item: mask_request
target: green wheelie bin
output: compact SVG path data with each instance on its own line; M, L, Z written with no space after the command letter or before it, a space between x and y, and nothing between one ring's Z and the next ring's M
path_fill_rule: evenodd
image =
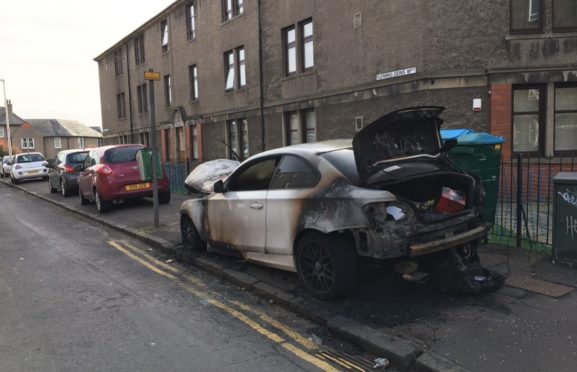
M451 130L441 130L441 136L443 140L457 139L457 145L450 150L448 154L449 158L461 168L480 177L485 191L485 206L483 218L485 222L494 224L498 192L501 161L501 148L505 138L487 133L476 132L466 129L453 129Z

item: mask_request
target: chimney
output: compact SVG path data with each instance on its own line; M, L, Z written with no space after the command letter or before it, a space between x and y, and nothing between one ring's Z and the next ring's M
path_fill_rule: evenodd
M8 114L11 115L13 114L11 100L7 100L7 106Z

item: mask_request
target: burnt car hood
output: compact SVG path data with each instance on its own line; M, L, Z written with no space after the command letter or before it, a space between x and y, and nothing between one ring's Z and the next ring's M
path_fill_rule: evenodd
M440 127L443 121L438 117L445 108L434 106L403 109L389 113L372 122L356 134L353 140L353 147L357 169L362 183L368 186L378 181L382 182L383 178L389 178L390 182L398 181L421 174L438 171L446 165L439 160L441 146Z

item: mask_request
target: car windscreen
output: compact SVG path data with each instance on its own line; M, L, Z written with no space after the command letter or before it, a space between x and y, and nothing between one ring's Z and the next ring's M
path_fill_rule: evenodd
M78 153L72 153L67 155L66 159L66 163L69 164L79 164L84 163L84 162L88 155L88 152L80 152Z
M38 154L22 154L24 155L19 155L18 159L18 163L24 163L37 162L44 161L44 159L42 155Z
M116 164L132 162L136 162L136 153L143 147L122 147L110 149L105 152L104 158L106 163L112 164Z

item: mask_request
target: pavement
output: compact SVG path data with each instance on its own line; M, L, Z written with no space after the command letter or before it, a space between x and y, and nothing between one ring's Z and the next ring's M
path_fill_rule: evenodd
M63 198L60 194L50 194L45 182L29 182L13 185L6 179L0 179L4 184L22 191L103 225L129 235L157 249L165 255L182 259L187 263L203 269L246 290L250 290L271 302L279 303L325 327L331 332L359 345L369 352L388 359L400 370L425 371L468 371L463 366L438 353L432 351L425 337L411 337L399 332L398 324L408 315L402 314L397 306L387 310L387 301L378 309L364 309L364 305L386 292L391 299L403 291L419 291L405 282L394 279L381 272L373 271L362 277L355 293L344 299L328 302L316 300L308 295L299 284L296 274L267 268L243 262L239 258L208 252L183 256L179 227L179 211L181 203L192 196L173 193L169 204L159 206L159 227L154 227L152 202L146 198L117 206L107 213L99 215L94 205L81 206L78 197ZM547 256L488 243L479 247L482 265L506 276L540 280L574 289L577 285L577 269L554 264ZM526 294L526 290L513 285L506 285L499 293L514 298L521 298ZM420 301L436 301L426 291ZM403 293L400 302L407 300Z

